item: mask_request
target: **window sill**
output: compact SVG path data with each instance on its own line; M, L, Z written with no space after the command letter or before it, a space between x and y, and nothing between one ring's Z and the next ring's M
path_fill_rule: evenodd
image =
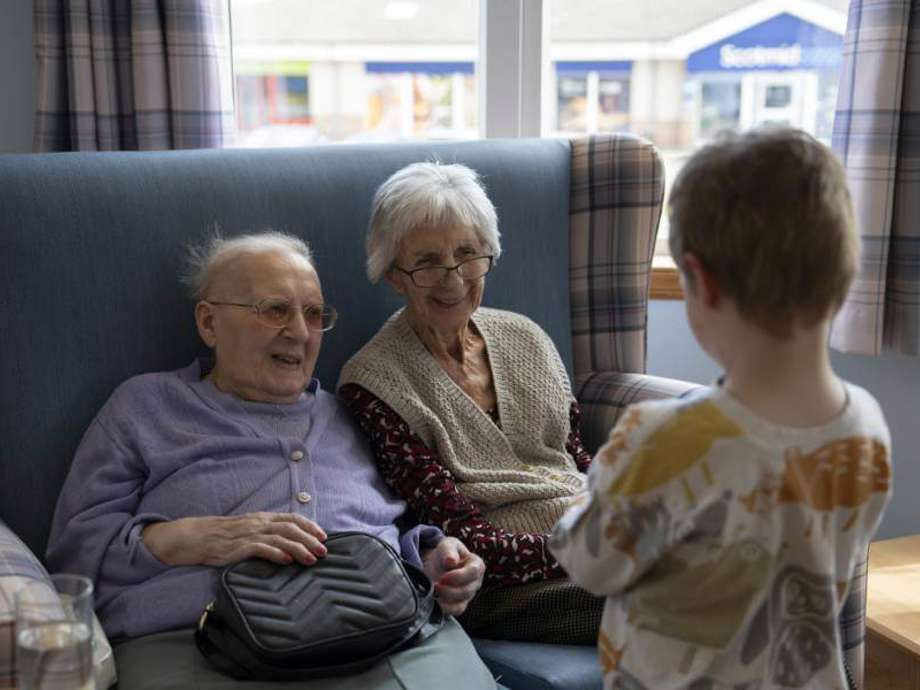
M680 283L678 270L671 257L658 256L653 259L650 293L650 298L658 300L682 300L684 296Z

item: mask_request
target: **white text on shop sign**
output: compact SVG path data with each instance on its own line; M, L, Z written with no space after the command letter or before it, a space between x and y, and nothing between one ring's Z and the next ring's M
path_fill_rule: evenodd
M773 47L762 46L744 47L738 47L732 44L726 44L720 47L719 57L720 67L727 68L784 67L798 67L802 61L802 48L800 44L784 45Z

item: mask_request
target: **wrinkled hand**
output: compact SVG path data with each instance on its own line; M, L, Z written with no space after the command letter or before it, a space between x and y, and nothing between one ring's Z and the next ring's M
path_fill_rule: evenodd
M424 556L424 570L434 584L435 597L445 614L460 616L482 585L485 569L483 559L468 550L462 542L452 537L446 537L433 549Z
M286 513L257 512L236 516L217 516L184 518L166 522L150 523L141 534L145 545L156 558L169 565L198 565L221 566L252 558L261 558L281 564L291 563L295 560L306 565L311 565L326 555L326 548L322 543L326 538L325 532L314 522L298 514Z

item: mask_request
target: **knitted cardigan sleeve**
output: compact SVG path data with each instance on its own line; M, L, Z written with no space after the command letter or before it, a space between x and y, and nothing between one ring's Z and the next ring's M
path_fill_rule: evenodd
M477 506L459 491L450 471L443 467L436 451L428 447L387 404L358 384L345 384L339 391L350 412L369 438L380 470L385 480L410 506L421 521L440 527L444 533L459 539L484 560L486 567L485 581L490 585L505 585L565 577L565 573L548 549L548 534L520 533L509 532L486 520ZM573 442L571 436L569 446L579 449L583 456L578 468L590 461L578 438Z

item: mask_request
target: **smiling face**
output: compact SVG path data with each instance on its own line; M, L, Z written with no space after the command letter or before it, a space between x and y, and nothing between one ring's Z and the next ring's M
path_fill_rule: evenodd
M311 380L322 341L322 333L308 330L301 311L297 311L289 324L282 330L261 325L253 311L245 308L221 306L202 301L196 307L196 320L199 332L205 343L214 350L216 362L209 376L217 388L246 400L282 404L296 401ZM298 306L324 303L318 277L314 269L302 258L278 252L242 256L227 267L217 278L208 295L209 300L252 304L269 297L285 298Z
M410 318L439 333L450 333L464 328L481 301L484 285L484 276L469 282L462 279L456 271L451 271L446 279L438 286L427 288L417 287L408 275L392 268L386 278L406 300ZM451 267L462 261L488 253L475 231L470 227L456 226L444 228L433 228L422 226L414 230L404 238L395 262L401 269L410 270L427 267L444 266Z

